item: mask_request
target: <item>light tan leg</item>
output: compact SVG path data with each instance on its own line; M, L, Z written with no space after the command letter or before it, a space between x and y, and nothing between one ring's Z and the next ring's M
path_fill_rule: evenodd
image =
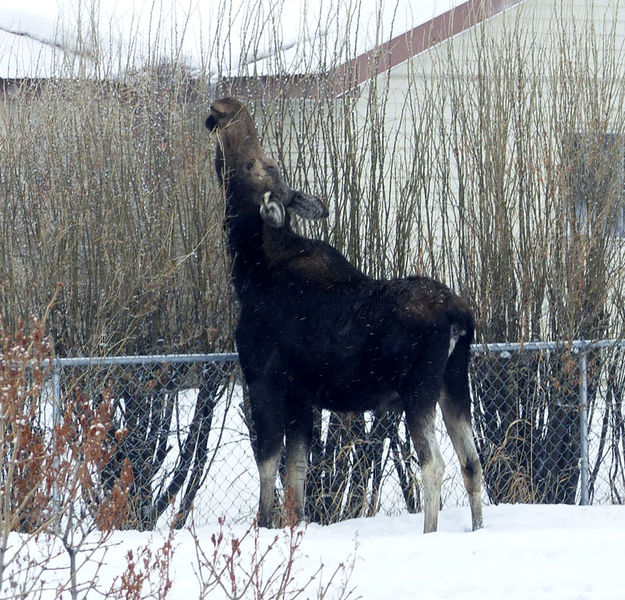
M450 436L455 451L459 460L465 487L469 497L472 519L472 529L476 530L483 526L481 491L482 470L474 440L469 414L453 405L449 398L443 393L439 402L446 428Z
M411 435L421 467L423 485L424 507L424 533L434 532L437 530L438 516L441 494L441 489L445 466L436 438L435 423L435 405L424 410L420 410L406 415Z

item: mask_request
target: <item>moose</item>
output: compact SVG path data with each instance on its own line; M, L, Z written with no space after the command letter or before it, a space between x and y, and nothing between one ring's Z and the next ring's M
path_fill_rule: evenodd
M326 205L315 196L289 188L277 163L264 153L250 112L239 100L227 97L213 102L205 125L216 134L215 168L226 195L225 225L232 262L232 279L241 310L235 336L242 372L248 391L256 437L256 456L260 478L259 525L272 528L276 479L282 449L286 439L286 484L291 490L298 518L303 518L305 482L312 435L313 407L338 411L403 410L422 471L425 533L436 531L444 466L436 438L435 419L437 402L459 461L470 505L473 531L482 526L481 467L473 438L468 371L475 322L467 302L437 280L421 276L383 280L372 279L355 267L335 248L326 242L297 234L291 226L292 214L309 220L328 217Z

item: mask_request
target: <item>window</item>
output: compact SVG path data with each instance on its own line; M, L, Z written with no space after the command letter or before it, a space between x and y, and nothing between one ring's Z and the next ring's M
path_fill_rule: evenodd
M589 133L575 135L573 145L572 169L571 169L575 208L576 225L579 230L586 230L589 235L606 235L625 238L625 151L623 137L612 133L604 134Z

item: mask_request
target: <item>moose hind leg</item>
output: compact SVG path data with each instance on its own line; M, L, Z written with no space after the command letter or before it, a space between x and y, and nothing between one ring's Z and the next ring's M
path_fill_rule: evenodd
M481 491L482 470L473 436L469 409L461 406L443 392L440 400L440 404L444 422L459 460L465 487L468 494L472 518L472 529L477 530L483 526Z
M411 436L421 468L423 485L424 509L424 533L435 532L437 528L442 483L445 466L436 437L435 423L436 405L433 403L426 407L419 407L406 411L406 416Z

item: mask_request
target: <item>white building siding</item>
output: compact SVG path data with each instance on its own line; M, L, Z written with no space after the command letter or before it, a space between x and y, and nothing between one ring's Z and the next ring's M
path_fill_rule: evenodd
M454 37L439 44L394 68L391 72L380 75L379 79L390 78L390 88L387 106L388 121L399 121L404 110L407 97L417 89L414 84L420 78L445 77L445 57L451 54L456 58L456 67L464 71L465 76L473 76L477 71L477 49L480 37L490 39L494 45L503 45L512 34L532 41L535 56L543 57L545 79L550 76L549 63L553 62L553 53L558 51L563 37L580 40L594 29L598 45L604 43L618 50L625 45L625 2L614 0L597 1L587 0L527 0ZM364 84L362 94L366 99L368 86ZM621 77L625 72L625 63L621 63ZM600 46L597 64L602 60ZM571 47L571 58L575 59L574 48Z

